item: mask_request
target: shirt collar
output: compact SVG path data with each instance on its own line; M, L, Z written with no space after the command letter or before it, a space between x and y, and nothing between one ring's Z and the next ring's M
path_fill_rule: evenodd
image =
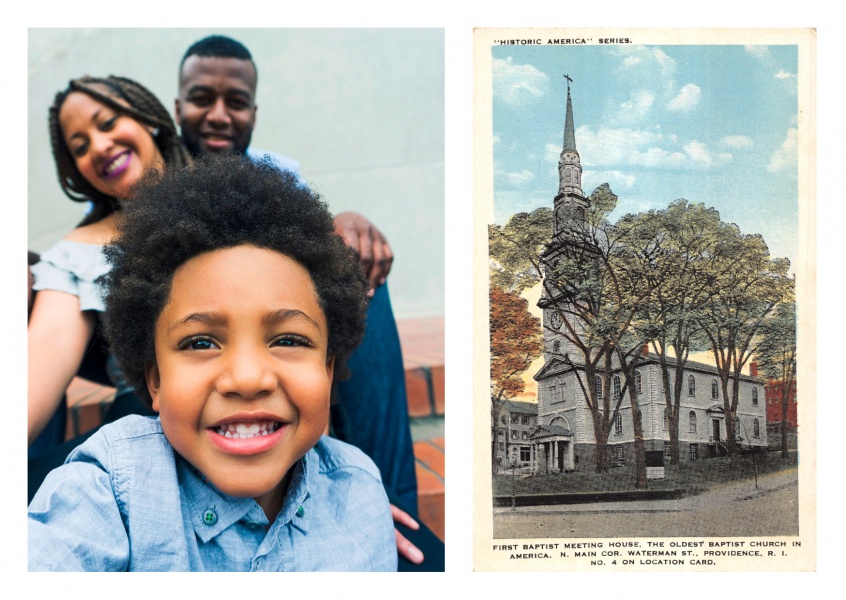
M229 527L239 521L265 527L270 523L262 508L251 498L240 498L222 494L198 471L182 457L177 455L177 469L180 486L183 492L191 523L198 538L205 544ZM304 457L295 463L293 472L282 508L276 519L276 524L283 526L289 523L304 533L308 532L310 520L310 512L307 505L309 494L309 474L316 472L318 458L314 450L310 450Z

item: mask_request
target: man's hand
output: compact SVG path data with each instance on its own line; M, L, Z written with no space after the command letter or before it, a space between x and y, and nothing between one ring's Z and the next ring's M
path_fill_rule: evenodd
M373 289L384 284L391 268L394 256L386 238L370 221L361 215L351 212L337 214L334 220L335 231L355 252Z
M414 564L421 564L424 559L423 553L400 533L397 529L395 529L396 541L398 553ZM419 524L409 515L405 512L391 504L390 506L392 515L394 522L400 523L414 530L419 529Z

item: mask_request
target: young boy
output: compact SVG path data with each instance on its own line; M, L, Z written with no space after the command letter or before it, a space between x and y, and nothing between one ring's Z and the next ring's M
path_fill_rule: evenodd
M323 203L288 174L234 157L212 157L180 172L172 171L148 181L124 207L119 236L105 251L113 269L107 277L106 335L125 377L159 414L159 418L127 417L103 428L48 476L29 507L29 570L156 571L396 570L397 556L390 509L375 465L358 449L322 435L328 423L331 383L363 335L367 284L353 254L333 232L333 222Z

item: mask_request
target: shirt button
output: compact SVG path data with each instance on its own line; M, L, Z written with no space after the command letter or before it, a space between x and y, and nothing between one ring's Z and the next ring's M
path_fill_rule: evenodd
M212 526L217 522L218 516L214 510L209 509L204 512L203 517L203 522L207 525Z
M302 517L304 514L304 509L302 505L300 506L299 506L296 513L298 517Z

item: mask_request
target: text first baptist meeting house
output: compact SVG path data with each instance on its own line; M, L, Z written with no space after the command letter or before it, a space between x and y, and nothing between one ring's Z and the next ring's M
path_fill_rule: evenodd
M562 333L561 314L542 300L538 303L544 310L544 365L534 377L538 384L537 426L522 443L523 452L515 445L509 444L511 452L499 452L503 447L497 443L498 454L508 461L503 466L531 467L537 473L569 471L595 463L595 441L591 415L577 377L584 379L584 369L576 358L579 354ZM726 429L721 386L715 367L689 361L684 372L679 423L680 458L684 461L693 461L723 454L725 446ZM670 439L665 416L666 407L658 358L644 350L634 379L641 409L646 451L664 451L668 457ZM558 234L569 219L583 218L588 202L581 187L582 168L576 146L570 90L568 85L564 140L559 162L559 189L554 201L554 234ZM750 370L753 376L741 376L735 428L744 448L767 448L766 408L764 386L753 363ZM608 439L609 465L621 465L634 460L634 436L630 405L624 398ZM621 393L622 373L612 374L612 395ZM566 353L572 358L569 363L560 358Z

